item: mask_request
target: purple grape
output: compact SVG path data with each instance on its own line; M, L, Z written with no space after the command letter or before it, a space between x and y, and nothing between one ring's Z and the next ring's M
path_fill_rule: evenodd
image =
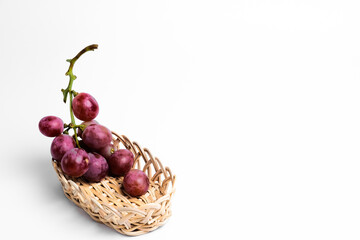
M125 176L123 182L123 186L125 191L130 195L134 197L140 196L146 193L149 187L150 182L148 178L144 172L140 170L136 169L131 169Z
M97 150L96 152L103 156L104 158L108 160L113 153L112 150L115 152L118 149L112 144L110 143L108 144L104 147L102 148Z
M39 129L42 134L48 137L54 137L59 135L63 132L64 128L64 126L63 121L59 118L55 116L46 116L39 121Z
M132 152L126 149L120 149L113 153L108 160L109 167L110 171L113 176L123 176L132 168L134 161L134 156Z
M64 134L62 134L54 138L51 145L51 152L52 158L58 161L61 161L62 158L67 151L76 147L76 145L74 140L71 136Z
M85 150L77 148L74 148L66 152L61 161L61 167L64 173L69 176L74 177L79 177L83 175L88 170L89 166L89 157Z
M99 123L95 120L93 120L89 121L83 122L79 125L84 125L84 129L90 125L94 124L98 124ZM79 127L77 133L77 135L81 138L82 136L82 132L83 132Z
M79 119L84 121L88 121L92 120L98 115L99 111L99 107L97 102L94 97L87 93L79 93L73 100L72 104L72 108L75 116Z
M100 181L107 175L108 171L108 164L104 157L99 154L95 153L88 153L89 159L89 168L87 172L83 175L85 179L86 179L91 182L98 182Z
M82 134L82 138L85 144L92 149L97 150L102 148L109 144L112 140L112 135L110 130L105 127L101 125L95 124L94 124L87 127Z

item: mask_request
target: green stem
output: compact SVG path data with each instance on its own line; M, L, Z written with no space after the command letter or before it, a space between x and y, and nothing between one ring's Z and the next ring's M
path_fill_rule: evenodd
M69 76L69 83L67 88L60 90L63 92L63 96L64 96L63 100L66 104L67 97L69 93L70 95L70 107L71 127L74 131L75 140L78 147L80 148L80 147L77 136L76 128L79 126L75 124L75 119L72 108L73 96L78 94L74 91L72 89L73 82L76 78L76 77L73 73L73 69L75 62L79 59L81 55L88 51L92 51L96 49L97 49L98 45L97 44L93 44L86 47L77 54L74 58L66 60L70 63L70 64L69 68L65 75Z
M75 122L75 120L72 108L73 96L72 92L71 94L70 92L70 112L72 127L74 131L74 133L76 144L78 147L79 148L80 148L79 141L78 143L77 133L75 125L76 125Z

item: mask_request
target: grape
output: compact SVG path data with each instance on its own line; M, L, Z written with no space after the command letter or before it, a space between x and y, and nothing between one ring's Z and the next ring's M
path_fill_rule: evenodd
M134 161L134 157L132 152L126 149L121 149L116 151L112 154L108 160L109 168L113 176L123 176L132 168Z
M131 169L125 176L123 182L123 186L125 191L130 195L134 197L140 196L146 193L149 187L149 180L145 173L143 171L136 169Z
M100 149L104 147L110 143L112 139L112 135L110 130L103 126L98 124L94 124L87 127L82 134L82 138L85 144L92 149L96 150Z
M97 116L99 111L99 107L97 102L94 97L87 93L79 93L73 100L72 104L72 108L75 116L79 119L84 121L88 121L92 120Z
M67 175L74 177L79 177L81 176L88 170L89 166L89 157L85 150L77 148L74 148L66 152L61 161L61 167L64 173Z
M42 134L48 137L54 137L59 135L63 132L64 128L64 126L63 121L59 118L55 116L47 116L43 118L42 118L39 123L39 129Z
M108 171L108 164L104 157L99 154L95 153L88 153L89 159L89 168L87 172L82 176L86 177L84 178L91 182L98 182L100 181L107 175Z
M61 161L62 158L67 151L76 147L76 145L74 140L71 136L64 134L62 134L54 138L51 145L51 152L52 158L58 161Z
M97 124L99 123L95 120L93 120L89 121L83 122L79 125L84 125L84 129L88 126L93 124ZM77 135L80 137L82 137L82 133L83 131L79 128L78 127Z
M115 151L118 149L112 144L110 143L108 144L104 147L100 149L99 148L96 152L103 156L104 158L108 160L112 154L111 150L113 149Z

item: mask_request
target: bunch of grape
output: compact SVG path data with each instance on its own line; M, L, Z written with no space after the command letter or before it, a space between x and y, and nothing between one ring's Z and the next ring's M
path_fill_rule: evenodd
M77 93L72 90L72 83L76 78L72 72L72 68L76 60L85 52L96 49L98 45L90 45L81 51L77 56L70 60L70 66L66 75L70 76L69 84L67 88L62 90L64 98L65 103L69 94L70 98L70 106L71 123L65 125L62 120L55 116L47 116L41 119L39 123L39 129L42 134L48 137L55 137L52 142L50 150L53 159L59 162L62 170L67 175L73 177L82 177L90 182L99 182L108 175L116 177L124 176L122 185L126 193L134 197L140 196L146 193L149 187L149 180L145 173L140 170L132 169L134 161L134 156L132 152L126 149L118 149L112 142L112 133L108 128L98 123L95 119L99 112L99 106L94 97L87 93ZM80 125L76 125L74 116L83 121ZM74 136L70 136L68 132L72 128L74 132Z

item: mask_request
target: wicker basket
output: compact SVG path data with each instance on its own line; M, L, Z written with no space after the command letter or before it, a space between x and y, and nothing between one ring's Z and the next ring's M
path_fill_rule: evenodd
M145 172L149 178L150 182L149 190L142 196L138 198L129 196L121 188L123 177L112 177L108 176L99 183L90 183L82 178L74 178L64 175L58 162L53 159L53 166L62 185L64 193L68 199L72 201L86 212L96 221L101 222L110 227L123 234L135 236L149 232L163 225L171 215L170 205L172 197L175 191L174 185L175 181L175 177L167 166L164 168L160 161L152 156L150 152L146 148L142 149L136 142L131 142L128 138L123 135L120 136L113 132L113 143L120 148L123 146L134 154L134 163L133 168L139 169Z

